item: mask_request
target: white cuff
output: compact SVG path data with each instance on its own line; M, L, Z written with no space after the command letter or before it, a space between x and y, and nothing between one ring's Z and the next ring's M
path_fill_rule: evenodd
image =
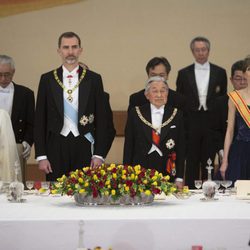
M176 177L175 182L183 182L183 178L177 178Z
M93 155L91 159L96 158L101 159L104 163L105 159L101 156L97 155Z
M37 162L39 162L39 161L47 159L47 156L45 155L41 156L38 156L36 159Z

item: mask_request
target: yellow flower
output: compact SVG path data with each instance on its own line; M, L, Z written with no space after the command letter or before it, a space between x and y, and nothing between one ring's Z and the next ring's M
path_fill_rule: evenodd
M110 189L111 187L111 185L106 186Z
M85 189L81 189L80 188L79 193L85 193Z
M175 187L171 187L170 190L171 194L172 193L176 191L176 188Z
M112 189L111 194L114 196L116 194L116 190Z
M58 191L56 190L51 190L52 195L53 194L57 194Z
M126 180L126 175L122 175L122 179L125 180Z
M117 174L115 173L113 173L112 177L115 179L117 179Z
M183 189L183 193L188 193L189 191L189 187L188 186L184 186Z
M93 175L93 180L96 180L94 181L98 180L98 178L96 174Z
M89 183L87 182L85 182L84 187L88 187L89 185Z
M85 172L89 170L89 167L84 167L83 170Z
M128 192L129 191L129 187L127 186L125 186L125 191Z
M141 166L139 165L137 165L134 167L135 171L140 171L141 170Z
M101 171L101 175L104 176L106 174L105 170L102 169Z
M109 191L105 191L104 193L107 197L109 195Z
M165 177L165 178L167 181L170 180L170 176L168 175L166 176Z
M157 182L155 180L152 184L152 185L157 186Z
M83 183L83 179L80 177L78 180L79 183Z
M149 196L150 194L151 196L151 191L150 190L146 190L145 193L145 194Z
M70 177L72 178L76 178L75 174L72 173Z
M131 180L134 180L135 179L135 175L132 173L130 177Z
M122 175L125 175L126 174L126 170L122 170Z
M110 180L107 180L105 183L106 187L108 185L110 185Z
M144 181L143 179L143 183L146 184L149 182L145 179Z
M79 184L75 184L75 188L78 189L79 188Z
M152 179L153 181L157 180L157 176L153 176Z

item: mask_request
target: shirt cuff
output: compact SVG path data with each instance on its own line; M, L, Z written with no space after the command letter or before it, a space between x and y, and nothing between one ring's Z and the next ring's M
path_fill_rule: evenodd
M93 155L91 159L96 158L101 159L104 163L105 159L101 156L97 155Z
M47 156L45 155L41 156L38 156L36 159L37 163L38 162L42 160L46 160L47 158Z
M176 177L175 182L183 182L183 178L177 178Z

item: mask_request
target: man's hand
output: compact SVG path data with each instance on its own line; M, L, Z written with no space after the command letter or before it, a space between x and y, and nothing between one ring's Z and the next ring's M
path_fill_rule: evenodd
M28 159L30 156L31 150L31 146L25 141L22 142L23 147L23 151L22 155L25 160L29 160Z
M178 190L182 190L184 185L183 181L177 180L175 180L175 183Z
M51 173L53 172L49 161L46 159L45 160L41 160L38 162L39 168L39 169L47 174Z
M102 165L103 161L103 160L97 157L92 157L91 163L91 167L96 168Z

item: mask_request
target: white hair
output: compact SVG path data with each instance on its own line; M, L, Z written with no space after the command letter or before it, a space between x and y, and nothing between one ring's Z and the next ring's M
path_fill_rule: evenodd
M10 57L6 55L0 55L0 64L9 64L13 70L15 69L15 65L14 60Z
M144 93L147 93L150 87L152 82L163 82L166 86L168 90L168 85L166 79L162 77L158 76L154 76L149 78L148 78L146 82L145 91Z

